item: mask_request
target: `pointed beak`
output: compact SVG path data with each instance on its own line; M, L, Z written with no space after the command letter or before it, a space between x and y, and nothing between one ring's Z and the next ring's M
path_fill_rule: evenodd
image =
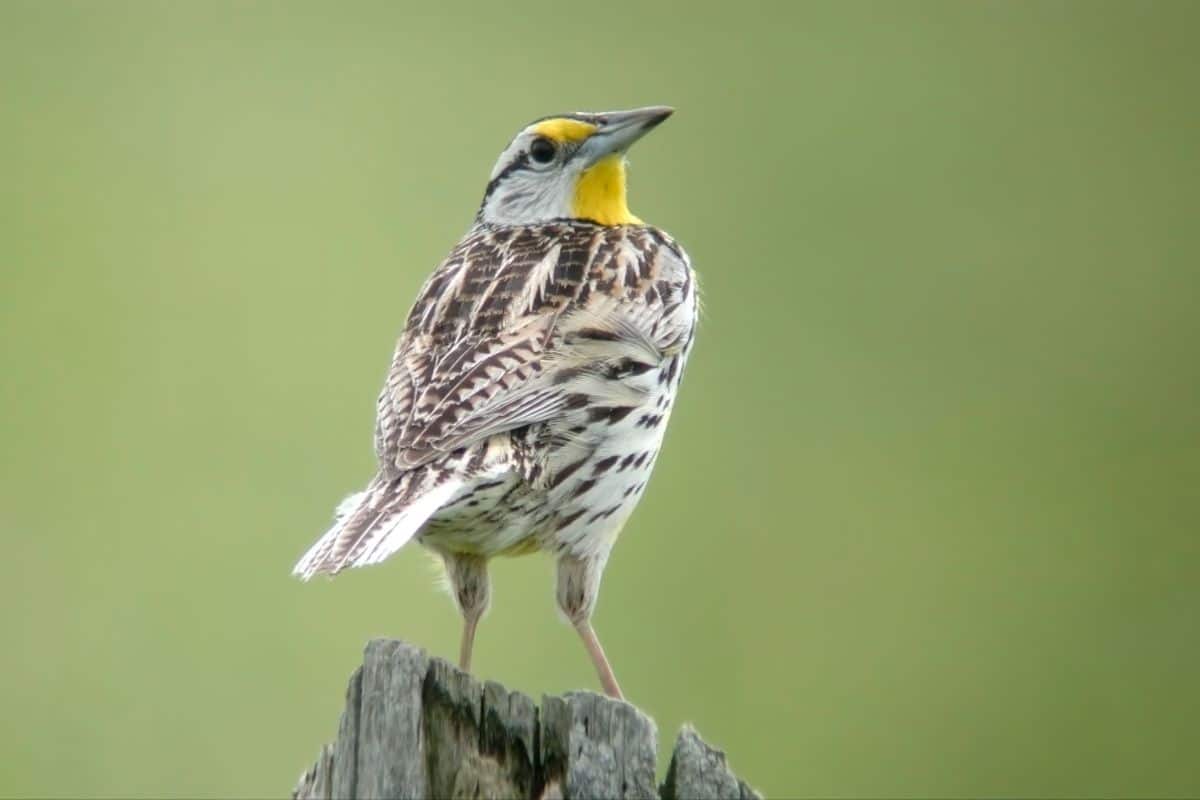
M585 142L582 149L588 163L594 163L607 156L614 154L622 154L636 141L663 122L674 112L673 108L665 106L651 106L627 111L608 112L596 115L595 122L598 129Z

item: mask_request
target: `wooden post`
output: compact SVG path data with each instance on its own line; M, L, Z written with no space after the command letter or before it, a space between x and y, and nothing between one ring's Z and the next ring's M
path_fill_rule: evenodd
M656 727L652 720L631 705L589 692L573 692L560 697L543 697L540 708L528 697L493 682L482 684L451 665L399 640L373 640L367 644L362 665L351 677L336 741L323 747L314 766L303 774L292 796L300 800L332 800L346 798L527 798L531 800L592 800L622 798L633 800L750 799L761 797L729 770L724 753L707 745L689 725L680 732L664 783L656 786Z

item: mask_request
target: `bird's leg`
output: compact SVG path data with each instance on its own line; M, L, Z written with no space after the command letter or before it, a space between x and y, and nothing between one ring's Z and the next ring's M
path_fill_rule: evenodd
M488 576L486 559L479 556L444 552L443 557L452 595L463 617L464 621L460 650L459 666L464 671L470 672L473 643L478 623L490 605L490 581Z
M464 616L464 623L461 637L459 661L459 666L461 670L469 673L473 648L473 643L479 618L470 616Z
M609 696L621 700L625 699L600 642L588 619L574 625L575 626L592 660L605 693Z
M557 573L557 600L560 609L577 631L593 663L605 693L615 699L624 699L611 666L590 621L597 599L600 581L606 558L579 558L569 555L559 557Z

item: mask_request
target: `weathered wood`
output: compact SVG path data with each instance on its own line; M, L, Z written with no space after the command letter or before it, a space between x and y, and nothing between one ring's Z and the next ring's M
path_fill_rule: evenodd
M655 785L656 727L651 719L629 704L586 692L573 692L561 697L544 697L540 708L528 697L491 682L483 684L444 661L429 658L422 650L395 640L374 640L367 645L362 666L351 677L336 742L322 748L314 766L303 774L292 796L301 800L329 800L345 798L513 798L579 800L621 798L632 800L684 800L688 798L724 798L750 800L759 796L728 769L724 753L705 744L690 725L681 730L664 785Z
M573 692L561 697L544 697L541 709L542 759L547 788L560 791L565 798L610 798L624 800L658 800L655 782L655 766L657 735L654 722L631 705L592 693Z
M749 785L737 778L729 768L725 753L706 744L690 724L685 724L678 736L666 778L661 791L662 800L721 800L728 798L751 800L759 796Z

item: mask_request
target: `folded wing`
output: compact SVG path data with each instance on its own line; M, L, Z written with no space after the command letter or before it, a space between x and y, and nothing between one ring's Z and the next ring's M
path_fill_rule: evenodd
M421 466L492 435L547 421L584 404L636 404L642 395L634 383L612 379L616 370L633 365L655 366L690 334L694 305L690 272L680 251L652 229L618 229L563 224L515 233L482 231L467 238L428 281L413 309L399 343L378 406L376 448L383 471L397 473Z

